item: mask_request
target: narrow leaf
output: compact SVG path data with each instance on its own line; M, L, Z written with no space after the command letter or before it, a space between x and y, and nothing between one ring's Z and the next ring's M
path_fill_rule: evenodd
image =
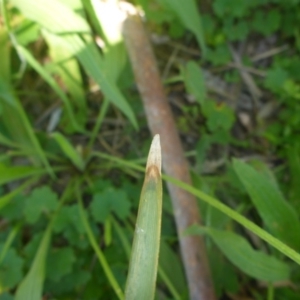
M187 0L183 1L179 0L164 0L174 11L179 17L186 28L190 30L196 37L198 43L202 50L204 56L206 53L206 48L201 19L201 16L198 9L197 4L195 0Z
M57 142L64 153L72 162L79 170L83 171L85 164L82 158L79 154L70 143L63 135L58 132L56 132L52 134L52 136L56 141Z
M45 272L46 258L49 244L51 236L52 225L52 221L48 226L43 236L38 249L31 267L28 273L19 286L16 292L15 300L41 300L42 296L43 285L45 277Z
M129 119L133 125L133 126L137 128L137 122L134 114L130 106L120 91L116 84L107 74L108 70L105 69L103 59L92 40L90 33L91 29L86 28L86 22L83 18L76 14L76 17L74 17L75 12L57 0L53 0L45 2L42 0L12 0L12 3L16 6L30 19L35 21L46 28L52 33L61 34L60 36L62 40L69 49L71 54L76 56L88 74L98 83L106 97L122 111ZM82 33L86 32L84 40L76 33Z
M183 75L184 81L187 91L195 97L199 104L203 105L206 95L205 81L204 76L201 69L200 68L194 61L189 61L186 66L182 71L183 71Z
M300 223L297 215L295 211L285 199L277 187L272 180L255 170L254 168L239 160L234 160L233 165L236 172L239 178L245 187L250 196L253 203L267 227L272 233L292 247L300 251Z
M129 300L142 299L147 300L154 299L155 293L155 287L157 272L159 251L161 223L162 201L161 161L161 152L159 135L155 135L151 145L146 168L146 173L144 183L141 194L133 243L130 263L125 292L125 298Z
M205 228L204 232L210 236L218 247L231 262L233 264L245 273L257 279L269 282L274 282L288 279L290 270L287 264L281 261L276 258L266 254L261 251L254 250L250 245L246 239L232 232L213 229L211 228ZM204 230L197 226L200 231Z
M78 124L75 117L73 109L71 105L70 101L56 82L48 72L31 54L27 49L19 45L18 47L17 45L17 50L21 53L28 63L34 68L36 72L38 72L57 94L63 102L65 106L69 116L71 122L75 129L79 131L83 131L83 130Z
M115 292L119 300L125 299L122 291L109 265L103 252L99 246L99 244L96 239L90 225L87 217L86 212L84 209L80 192L78 186L77 189L77 196L79 208L80 217L90 243L93 248L103 270L107 278Z
M5 166L5 165L0 163L0 185L5 184L9 182L27 177L35 175L40 175L44 173L46 172L44 170L40 168L36 168L29 166L9 167Z

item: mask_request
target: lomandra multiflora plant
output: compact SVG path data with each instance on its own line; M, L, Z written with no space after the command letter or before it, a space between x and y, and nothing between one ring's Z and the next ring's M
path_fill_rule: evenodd
M157 274L159 252L161 225L162 199L161 161L161 153L160 138L157 133L153 139L150 149L147 162L145 178L141 193L137 219L131 255L130 263L125 292L125 299L136 300L142 299L147 300L154 299L155 293L155 286Z

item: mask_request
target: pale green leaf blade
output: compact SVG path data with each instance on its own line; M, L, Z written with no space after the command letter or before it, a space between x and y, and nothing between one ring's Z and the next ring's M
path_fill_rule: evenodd
M39 246L33 262L29 271L26 276L20 284L17 289L15 297L15 300L41 300L44 281L45 277L45 273L46 259L49 245L51 236L52 227L52 223L50 223L47 228L43 236Z
M80 155L67 139L61 134L58 132L56 132L52 134L52 136L59 145L62 150L66 156L67 157L68 157L77 168L82 171L84 169L85 165L85 164L81 156Z
M48 1L36 0L38 1L26 0L11 0L11 3L16 6L27 16L31 19L36 21L51 32L59 34L76 33L89 33L90 29L88 24L85 19L84 19L60 1L56 0Z
M82 22L83 21L78 21L78 18L85 20L76 14L77 18L74 18L74 12L68 7L56 0L45 2L41 0L12 0L12 3L20 9L24 15L30 19L34 20L52 32L59 33L65 33L59 37L61 37L69 48L71 53L76 56L86 71L99 85L107 98L121 110L129 119L135 128L137 128L137 122L134 114L130 106L120 91L116 84L108 75L109 71L104 68L103 59L97 50L96 46L92 42L92 40L89 35L90 30L86 31L85 40L82 39L77 33L83 33L86 29ZM62 18L61 12L65 13Z
M201 69L197 64L197 63L193 61L189 61L186 65L185 68L182 69L184 82L187 90L189 93L195 97L199 104L203 105L204 102L206 97L205 79Z
M142 299L147 300L154 299L158 262L160 240L162 201L161 163L161 153L159 135L155 135L150 150L147 163L145 179L141 194L139 207L135 230L131 256L125 292L125 299L132 300L137 300Z
M186 28L188 28L196 37L198 43L204 55L206 54L206 48L203 30L201 19L201 16L195 0L187 0L183 1L179 0L164 0L174 11L179 17Z
M218 247L228 259L233 264L248 275L257 279L269 282L274 282L288 279L290 272L289 266L275 257L258 250L254 250L246 239L234 233L234 232L218 230L210 228L199 228L199 226L194 226L195 230L200 233L204 232L210 236Z
M120 9L118 3L113 1L107 2L99 1L95 0L91 0L91 4L98 21L101 26L106 42L104 50L104 68L109 77L115 82L116 82L124 67L126 63L127 57L125 47L120 29L121 28L120 23L124 16L124 12ZM112 20L111 16L115 16Z
M212 197L204 192L193 187L192 186L174 178L166 175L164 175L161 177L171 183L176 185L192 194L218 210L234 220L252 232L260 238L294 261L300 266L300 254L277 238L276 238L245 217L241 214L237 212L217 199ZM128 168L143 172L145 169L135 163L125 160L113 156L98 152L93 155L113 161L115 163L119 164Z
M298 250L300 249L300 223L297 215L295 211L285 199L277 187L272 180L254 169L254 168L239 160L234 160L233 165L236 172L239 178L245 187L250 196L252 201L264 222L269 230L280 239L292 247Z
M12 181L24 178L31 176L44 174L45 170L41 168L37 168L30 166L6 167L4 164L0 164L0 185L8 183Z
M10 135L11 139L29 155L30 155L37 164L41 162L46 167L49 174L53 175L53 172L51 168L44 152L35 134L32 126L29 121L27 116L21 104L19 99L14 95L13 89L9 81L4 77L0 77L0 116L7 131ZM9 60L9 57L2 57L3 60ZM4 138L4 142L8 142L6 138ZM0 75L5 75L0 73Z
M85 95L83 87L83 82L81 74L78 63L73 54L70 50L65 44L64 40L56 35L49 32L50 31L43 30L43 34L49 46L49 52L53 62L51 65L53 72L57 73L62 79L73 102L75 107L80 111L80 115L86 115L86 104Z
M47 71L31 54L27 49L22 46L18 45L20 46L17 46L17 50L21 53L26 60L43 78L51 87L57 94L60 97L64 104L68 113L70 120L75 129L79 131L83 131L83 130L78 124L74 115L74 112L69 99L68 98L61 89L57 83L53 78Z
M28 180L19 186L9 193L4 195L0 197L0 210L8 204L12 199L26 188L31 184L32 184L33 180L31 179ZM1 169L1 165L0 167Z
M110 267L102 250L99 246L99 243L98 243L89 223L86 212L84 209L80 192L77 186L77 194L79 210L80 217L84 228L88 237L90 243L93 248L103 270L108 280L115 292L117 296L120 300L124 299L123 293Z

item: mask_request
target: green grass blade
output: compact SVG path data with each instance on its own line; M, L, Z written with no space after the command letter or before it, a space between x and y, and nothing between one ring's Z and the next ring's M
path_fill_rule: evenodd
M12 181L20 179L31 176L44 174L45 170L41 168L37 168L30 166L29 166L8 167L3 164L0 163L0 185L8 183Z
M157 274L160 239L161 222L162 202L161 160L161 153L159 135L156 135L152 142L147 162L145 178L141 194L136 225L133 243L130 263L126 286L125 299L132 300L149 300L154 299L155 293L155 286Z
M162 0L165 2L170 6L179 17L186 28L190 30L196 37L198 43L201 48L203 56L205 56L206 52L207 52L201 19L201 15L200 14L197 6L197 2L194 0L187 0L183 1L179 0Z
M83 81L78 62L73 56L73 54L68 47L65 46L65 43L61 43L62 39L51 33L49 31L43 30L42 33L47 42L49 49L49 53L52 59L53 63L51 66L54 72L58 74L62 79L73 102L75 107L80 111L80 115L86 115L87 107L83 85Z
M22 13L30 19L35 21L52 33L61 34L60 37L66 46L74 56L76 56L88 74L98 83L106 97L122 111L129 119L135 128L137 128L137 122L134 114L130 106L120 91L117 85L108 75L110 71L105 69L105 64L103 59L92 40L90 34L90 30L85 20L69 8L59 1L55 0L45 2L41 0L12 0L12 3L22 11ZM76 33L86 33L83 38Z
M9 193L5 195L0 197L0 210L4 207L10 202L12 198L19 194L19 193L25 189L30 185L36 180L36 177L35 177L26 181L21 185Z
M4 77L0 77L0 93L1 111L0 113L1 119L7 131L16 144L27 151L36 163L43 163L47 170L50 175L54 176L53 171L39 142L37 138L25 112L18 98L14 94L13 90L9 81L7 81ZM10 58L8 57L2 57L5 60Z
M93 248L98 259L103 269L105 274L116 294L120 300L124 299L124 296L122 291L117 281L114 276L112 271L102 251L98 244L90 226L83 205L80 192L78 187L77 185L77 190L76 190L79 208L80 216L82 222L84 227L90 243Z
M59 145L62 150L64 153L72 162L79 170L83 171L85 167L85 164L82 158L78 152L76 150L64 136L58 132L56 132L52 134L52 136Z
M22 54L22 55L26 60L41 76L51 87L57 94L63 102L65 106L69 116L70 120L71 123L74 128L75 129L82 132L84 130L78 124L75 117L70 101L56 82L48 72L31 54L27 49L22 46L18 45L17 48L18 52Z
M47 253L50 241L52 229L52 221L48 226L43 236L32 265L29 272L20 284L16 292L15 300L41 300L42 296L43 285L45 277L45 270Z
M300 254L290 247L261 228L251 221L246 218L242 215L224 204L220 201L197 189L192 186L185 183L169 176L163 175L162 178L167 181L176 185L192 194L223 213L243 226L271 245L272 246L295 262L300 265ZM102 153L94 153L94 155L106 159L114 161L118 165L126 166L126 167L143 172L144 168L132 162L127 161Z
M0 265L1 265L7 253L7 252L11 245L18 232L20 228L20 224L18 224L14 226L10 232L0 253Z

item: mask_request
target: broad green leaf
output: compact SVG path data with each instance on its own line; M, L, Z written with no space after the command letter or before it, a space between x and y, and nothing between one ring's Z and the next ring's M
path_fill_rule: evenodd
M129 119L134 126L137 127L137 122L133 112L127 101L121 93L115 82L111 80L107 74L110 71L104 69L103 59L89 35L90 31L86 26L86 21L63 4L56 0L52 0L46 3L41 0L12 0L12 3L20 9L24 15L30 19L34 20L53 33L60 34L61 39L70 50L73 55L76 56L88 74L98 83L106 97L122 111ZM76 33L84 33L82 32L88 33L84 35L85 39L83 39Z
M199 104L203 105L204 102L206 97L206 92L205 81L204 76L200 67L193 61L189 61L186 66L182 69L184 81L187 91L194 96L197 100Z
M90 271L89 270L85 270L78 267L75 267L72 272L68 274L61 278L62 279L58 282L50 280L47 283L47 290L50 292L54 291L58 294L62 294L67 292L71 293L75 291L79 288L77 287L82 287L88 284L91 280L92 275Z
M145 178L140 198L140 202L138 212L132 249L130 262L125 291L125 299L132 300L137 300L141 299L148 300L154 299L158 264L161 224L162 202L161 160L160 135L156 135L153 140L150 149L146 169Z
M54 281L60 281L62 277L66 275L71 273L73 265L76 260L76 257L72 248L68 247L64 247L64 248L55 249L51 249L49 252L47 259L47 278L48 278Z
M8 249L4 258L0 265L0 292L6 289L8 289L12 288L21 280L23 276L23 272L22 271L24 262L22 258L18 256L18 255L15 249ZM0 245L0 250L3 246L5 245Z
M8 183L12 181L17 180L31 176L44 174L45 172L46 171L40 168L36 168L31 166L29 166L8 167L3 164L0 163L0 185Z
M67 231L69 227L70 227L74 228L76 236L77 235L78 236L83 234L85 230L80 219L80 212L78 206L79 205L69 205L61 208L57 215L57 216L54 222L53 230L58 233L65 232Z
M15 300L40 300L42 297L42 293L45 276L46 259L49 245L51 237L52 225L52 221L48 226L44 234L40 243L33 262L29 271L18 287L15 296Z
M210 266L212 277L214 284L215 291L218 299L224 294L224 292L232 294L237 294L239 290L240 284L238 277L238 273L234 265L230 263L218 248L210 246L209 249L208 254Z
M241 17L243 16L249 11L251 4L252 1L229 0L228 0L217 0L213 2L213 7L214 11L219 17L223 17L229 14L234 16L235 17Z
M57 142L64 153L80 171L83 171L85 167L85 163L80 155L67 139L61 134L58 132L56 132L52 134L52 136L56 141Z
M42 213L46 213L48 214L56 209L58 205L58 199L56 194L47 186L43 186L35 189L33 191L27 198L25 204L24 212L26 220L29 224L33 224L36 223Z
M281 13L279 10L275 9L270 9L269 11L264 13L260 10L255 12L253 20L251 24L254 30L266 36L269 36L276 31L280 27L281 23Z
M201 19L201 16L199 12L197 4L195 0L187 0L183 1L179 0L163 0L163 2L166 2L173 11L178 15L182 22L188 30L189 29L195 35L198 43L202 51L204 56L205 56L206 52L206 48Z
M255 206L268 229L277 237L295 249L300 250L300 223L296 212L284 198L277 186L275 186L273 181L257 171L252 167L241 161L234 159L233 164L234 168L239 178L245 187L250 196L252 201Z
M125 219L129 215L130 211L130 207L131 205L127 197L127 195L124 191L115 189L116 188L109 187L102 192L94 194L93 199L90 205L90 210L93 217L95 221L99 222L104 223L104 222L111 212L115 212L117 216L121 219Z
M203 104L202 109L204 115L207 119L207 124L208 128L212 131L216 131L222 129L226 130L227 132L232 127L235 119L234 114L232 110L226 103L222 103L218 104L214 101L212 100L208 100Z
M257 279L269 282L274 282L288 279L290 271L289 266L285 263L272 256L268 255L262 251L254 250L250 245L246 239L232 232L213 229L211 228L200 228L196 225L189 229L200 233L204 232L210 236L218 247L231 262L233 264L248 275Z

